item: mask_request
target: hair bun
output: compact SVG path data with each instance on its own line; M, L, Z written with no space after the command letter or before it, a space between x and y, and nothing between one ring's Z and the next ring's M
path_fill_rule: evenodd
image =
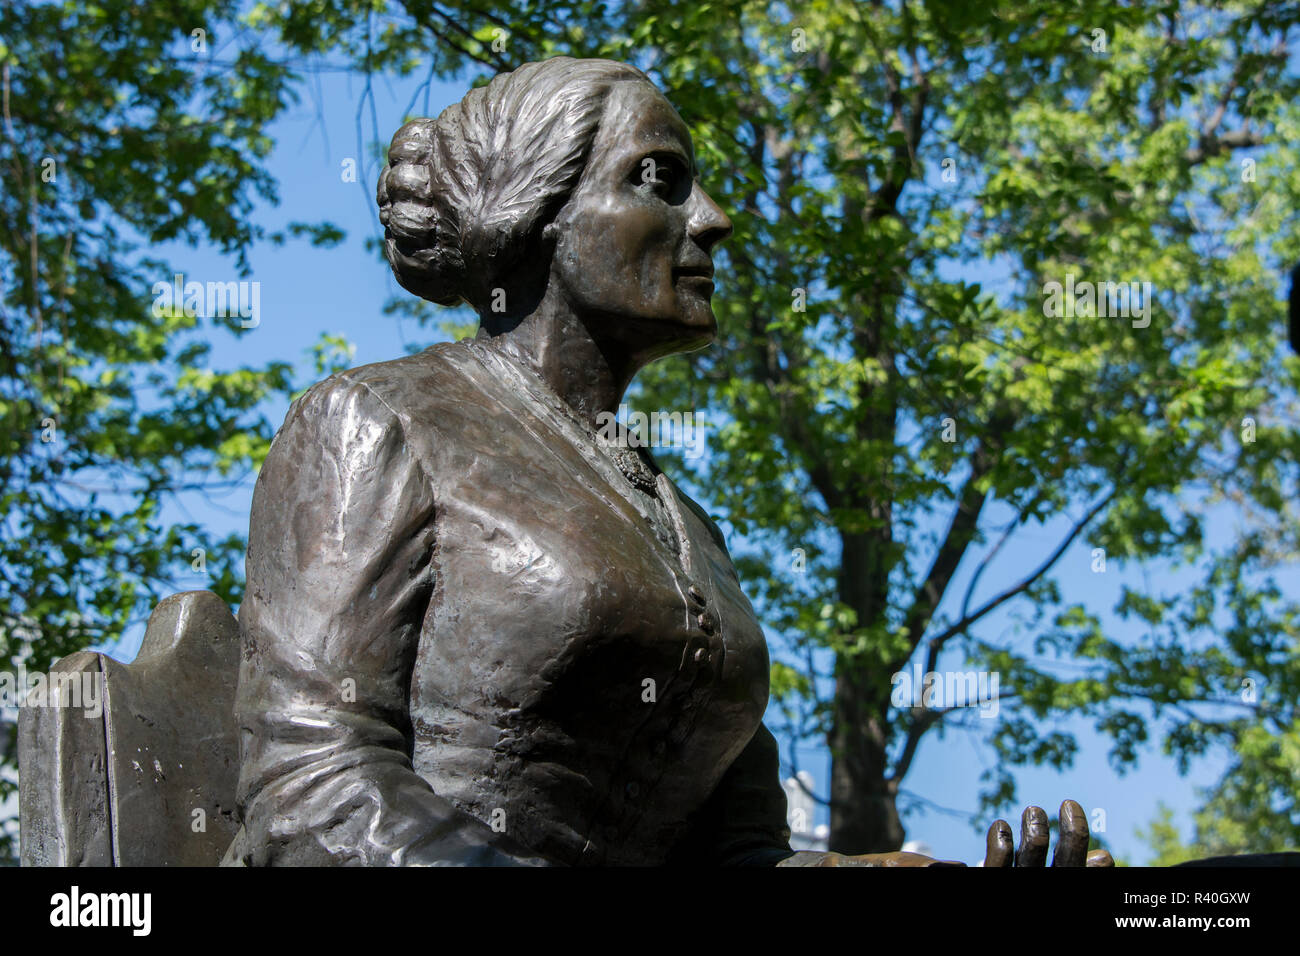
M453 305L465 297L465 266L460 244L460 230L455 213L437 179L440 171L437 165L440 132L437 120L419 119L406 123L394 136L388 154L388 163L380 174L377 192L380 221L385 230L385 252L399 284L410 292L438 304Z

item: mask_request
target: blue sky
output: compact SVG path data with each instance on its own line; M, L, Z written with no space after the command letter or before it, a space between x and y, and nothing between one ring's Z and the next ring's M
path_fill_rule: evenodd
M356 120L362 84L356 77L331 72L305 86L303 103L290 110L271 130L277 146L267 165L280 184L280 207L260 206L256 217L270 230L297 220L330 220L345 230L349 238L335 249L317 249L300 240L279 248L264 244L252 254L253 280L261 282L261 323L241 338L214 332L211 366L259 365L274 359L298 362L301 381L311 380L311 363L305 353L325 333L339 334L355 345L354 365L396 358L412 343L428 344L437 333L380 313L384 300L399 291L387 267L362 245L378 228L373 197L377 168L370 158L371 118ZM1077 720L1065 726L1077 732L1081 750L1070 770L1030 769L1017 772L1022 800L1043 804L1053 815L1062 798L1076 798L1095 820L1096 810L1104 811L1106 843L1118 854L1140 864L1149 855L1134 831L1154 819L1159 800L1174 808L1176 822L1186 828L1198 786L1212 784L1224 767L1225 754L1202 760L1188 777L1179 777L1172 761L1158 754L1158 741L1145 747L1138 768L1120 777L1107 762L1108 741ZM994 757L976 735L958 730L941 739L931 733L923 744L904 788L927 803L905 818L909 838L923 841L940 857L976 862L982 854L983 841L966 820L945 810L970 812L977 806L978 777ZM1179 586L1187 579L1155 569L1127 569L1113 565L1105 576L1090 573L1090 552L1080 543L1063 558L1059 574L1065 601L1081 601L1099 612L1113 605L1123 574L1135 573L1166 589ZM197 521L215 533L246 532L252 479L214 504L192 497L165 517ZM238 280L232 264L213 251L176 246L156 250L191 281ZM375 126L385 138L399 127L415 83L388 85L380 80L374 87ZM1026 529L1017 568L1035 562L1059 541L1062 525ZM826 793L829 761L824 748L806 745L798 750L801 768L813 772L817 792ZM463 94L468 84L434 85L430 97L431 116ZM996 635L1016 626L1009 612L990 615L982 635ZM991 595L1012 581L1013 567L1001 578L990 572L980 591ZM138 646L139 632L126 635L114 654L128 660ZM345 182L341 173L347 160L357 160L359 182ZM278 424L287 410L287 403L265 408L267 417ZM1209 539L1222 541L1232 530L1222 523ZM1138 640L1141 634L1112 631L1117 638ZM1103 616L1109 628L1133 626ZM718 296L727 295L726 276L720 276ZM943 663L964 670L959 660Z

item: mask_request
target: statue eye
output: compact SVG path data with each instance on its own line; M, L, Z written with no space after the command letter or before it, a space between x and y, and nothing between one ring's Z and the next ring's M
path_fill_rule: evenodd
M676 195L684 176L684 170L677 158L666 156L653 156L644 158L641 162L639 177L641 183L652 187L657 194L666 199L670 199Z

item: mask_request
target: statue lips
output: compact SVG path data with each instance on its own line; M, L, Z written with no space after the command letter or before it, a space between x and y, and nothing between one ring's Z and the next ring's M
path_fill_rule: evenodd
M673 269L674 283L684 281L688 288L693 287L703 290L706 297L710 296L714 289L713 275L714 271L711 260L703 263L677 266Z

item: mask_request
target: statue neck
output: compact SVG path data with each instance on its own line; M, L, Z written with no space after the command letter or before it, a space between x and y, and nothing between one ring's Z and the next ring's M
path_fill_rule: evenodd
M600 413L616 411L632 379L641 367L630 354L608 341L598 341L583 322L569 309L551 307L545 297L537 309L509 330L490 335L481 329L478 338L508 357L532 370L585 422L596 428Z

